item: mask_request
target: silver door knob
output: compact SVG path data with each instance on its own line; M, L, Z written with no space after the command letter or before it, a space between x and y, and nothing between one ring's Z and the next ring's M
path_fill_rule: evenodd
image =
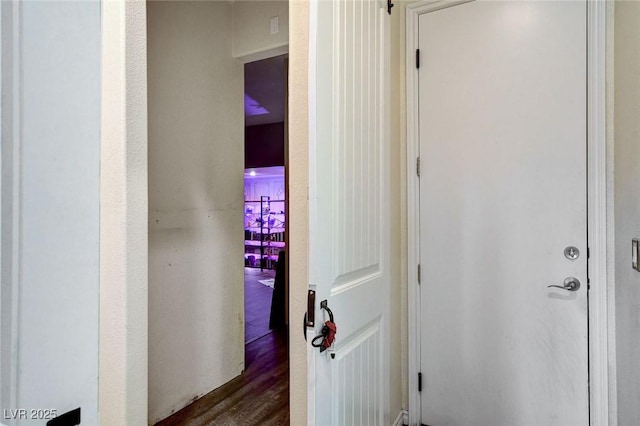
M549 285L548 288L553 287L562 289L570 291L577 291L580 287L580 282L577 278L573 277L568 277L570 278L565 279L563 284L562 286L558 285Z

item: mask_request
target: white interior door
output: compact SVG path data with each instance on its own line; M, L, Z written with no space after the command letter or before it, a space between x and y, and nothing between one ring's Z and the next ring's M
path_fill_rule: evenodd
M309 345L309 423L320 425L374 425L389 424L388 396L389 354L389 245L388 170L389 128L388 124L389 20L385 2L376 0L362 1L318 1L311 2L310 57L310 172L309 203L310 285L316 292L316 332L329 317L319 309L320 301L326 300L335 317L337 334L334 346L323 353Z
M429 12L419 17L419 119L421 169L420 188L421 335L422 423L432 426L467 425L588 425L587 262L586 225L586 2L477 1ZM570 276L582 283L577 292L547 286L560 285ZM572 245L581 252L577 259L566 258L563 250Z
M1 23L2 79L1 203L0 218L1 237L0 336L0 425L44 425L52 418L70 412L75 413L58 420L63 424L98 425L99 251L101 44L101 3L97 1L67 2L27 2L2 2L0 6Z

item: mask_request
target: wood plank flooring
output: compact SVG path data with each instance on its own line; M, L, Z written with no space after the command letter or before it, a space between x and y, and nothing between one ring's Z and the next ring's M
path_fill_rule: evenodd
M248 343L269 333L269 322L272 298L273 294L273 289L259 282L259 280L272 279L275 277L275 270L266 270L262 271L258 268L245 268L245 343Z
M287 330L275 330L265 336L254 341L246 346L246 371L240 376L203 397L159 423L155 426L198 426L209 425L242 426L263 425L268 426L289 425L289 372Z

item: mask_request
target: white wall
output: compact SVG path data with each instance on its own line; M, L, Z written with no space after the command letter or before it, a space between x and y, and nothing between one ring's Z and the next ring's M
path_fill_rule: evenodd
M285 0L272 1L256 0L238 0L233 2L233 56L240 59L244 62L250 62L281 54L287 53L289 41L289 2ZM270 18L277 16L279 21L279 31L276 35L270 33Z
M147 144L146 4L144 0L112 0L102 2L102 105L100 221L100 294L99 419L101 425L147 425L147 363L148 239Z
M245 201L260 201L262 196L269 196L271 201L285 200L285 190L284 175L279 176L259 177L245 177L244 190L244 197ZM272 211L277 212L284 208L284 202L276 202L271 208Z
M244 173L243 66L232 57L232 6L230 2L148 2L149 208L149 419L154 423L240 374L244 367L243 180Z
M288 110L289 142L287 154L289 193L289 232L290 290L289 307L291 328L289 341L290 347L289 363L290 367L290 425L307 425L307 344L303 336L301 328L297 328L295 324L301 324L307 304L308 268L308 163L309 151L308 138L309 134L308 91L309 1L305 0L292 1L290 10L291 26L291 37L289 61L289 106Z
M618 425L637 425L640 421L640 368L638 362L640 356L640 272L631 269L631 238L640 238L640 20L640 2L630 1L616 1L615 6L615 51L614 55L615 81L614 121L615 227L615 277L617 368Z
M2 92L2 311L3 315L2 344L2 409L31 408L55 409L59 415L81 406L82 424L97 424L98 406L99 213L100 191L100 55L101 35L99 2L2 2ZM28 421L2 421L11 424L40 425L46 421L34 419L27 412ZM11 305L11 324L5 322ZM7 341L7 332L18 338ZM10 354L7 343L17 350Z

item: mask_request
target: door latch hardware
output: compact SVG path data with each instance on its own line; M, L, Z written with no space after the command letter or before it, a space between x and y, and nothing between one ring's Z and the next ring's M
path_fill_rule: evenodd
M307 327L315 327L315 290L308 290L306 319L305 322Z
M578 258L580 254L580 251L575 247L573 246L569 246L565 248L564 253L565 257L570 260L574 260Z
M305 342L307 339L307 327L315 327L315 290L308 290L307 303L307 310L304 315L303 320L303 331Z
M552 287L559 288L564 290L573 291L577 291L580 287L580 282L577 278L573 277L568 277L570 278L565 279L563 284L562 286L558 285L551 285L547 286L548 288Z

